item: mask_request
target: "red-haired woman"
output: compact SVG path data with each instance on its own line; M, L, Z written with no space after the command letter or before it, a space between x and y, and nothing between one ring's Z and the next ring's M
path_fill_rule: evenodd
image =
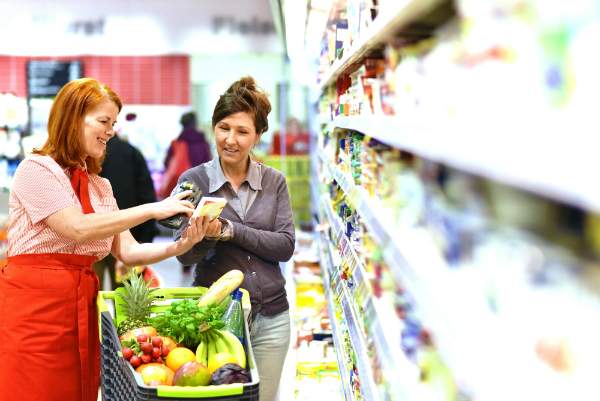
M92 263L110 253L127 265L148 264L186 252L214 229L207 220L193 218L181 238L175 242L138 244L128 229L150 219L162 219L179 213L192 214L194 205L181 199L190 193L183 193L160 202L119 210L108 181L98 176L105 153L106 144L114 134L113 127L122 106L121 100L110 88L95 79L84 78L67 83L59 92L52 106L48 122L48 138L44 146L22 161L17 170L9 201L8 262L0 273L0 400L96 401L99 381L99 339L96 306L98 280L91 267Z

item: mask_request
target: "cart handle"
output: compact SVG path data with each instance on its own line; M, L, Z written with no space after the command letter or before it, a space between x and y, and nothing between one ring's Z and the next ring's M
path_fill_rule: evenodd
M236 383L232 384L217 385L188 387L189 386L169 386L161 385L157 386L157 395L160 397L183 398L202 398L227 396L244 394L243 393L244 388L242 383Z

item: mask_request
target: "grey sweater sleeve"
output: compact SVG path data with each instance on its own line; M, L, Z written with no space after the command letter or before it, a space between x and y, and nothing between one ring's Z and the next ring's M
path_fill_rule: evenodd
M284 177L279 175L276 185L276 215L273 231L255 229L238 222L231 222L233 226L233 238L229 241L249 251L266 260L277 262L286 261L292 257L295 246L295 232L289 194L286 182Z

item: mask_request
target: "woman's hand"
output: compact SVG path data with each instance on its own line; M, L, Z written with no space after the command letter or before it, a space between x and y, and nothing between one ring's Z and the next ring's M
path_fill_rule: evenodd
M219 219L215 219L210 222L206 232L205 237L208 239L219 239L221 235L222 225L220 220Z
M119 277L125 278L128 274L131 268L131 267L126 265L121 261L117 259L115 262L115 273L117 277L121 276Z
M186 252L196 244L204 239L211 223L210 221L210 217L206 216L192 216L189 221L187 228L182 233L180 239L176 241L178 254Z
M189 218L191 216L195 208L191 202L182 199L192 194L192 191L188 190L167 198L161 201L151 204L152 206L155 219L160 220L182 213L186 214Z

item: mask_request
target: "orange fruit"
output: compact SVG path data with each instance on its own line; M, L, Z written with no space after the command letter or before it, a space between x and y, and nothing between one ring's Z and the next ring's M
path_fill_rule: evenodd
M194 361L196 358L196 354L189 349L184 347L177 347L170 351L166 358L166 364L174 373L180 367L184 364L190 361Z

